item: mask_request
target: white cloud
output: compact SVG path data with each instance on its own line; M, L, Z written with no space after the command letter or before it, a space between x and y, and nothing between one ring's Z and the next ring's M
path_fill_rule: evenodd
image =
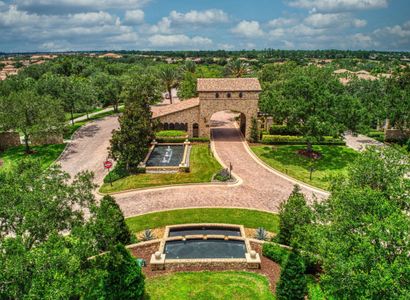
M61 9L66 8L79 8L96 10L113 8L118 9L127 9L140 7L151 1L149 0L61 0L57 1L53 0L16 0L15 2L18 6L22 8L33 9L37 9L41 7L60 7Z
M218 44L218 49L227 50L232 50L236 47L234 45L225 43L221 43L223 44Z
M167 17L163 17L157 24L153 25L144 26L140 28L141 33L142 32L146 32L150 34L155 34L160 33L162 34L167 33L171 33L171 20Z
M389 26L380 29L374 30L374 34L379 37L391 37L393 36L397 38L401 38L408 39L409 44L410 42L410 21L407 21L407 22L401 25Z
M125 13L125 17L124 19L127 24L139 24L143 22L144 20L144 11L143 11L139 9L135 10L127 10Z
M228 22L229 18L227 14L223 10L215 9L211 9L203 11L192 10L184 14L176 11L171 11L169 18L176 23L186 24L204 24L221 23Z
M312 9L314 11L341 11L362 10L380 8L384 8L388 6L389 0L291 0L287 3L293 7L308 9Z
M195 36L191 38L186 35L182 34L168 35L157 34L147 38L152 46L161 47L179 47L179 48L188 46L189 47L193 47L208 46L212 44L212 40L208 38L199 36Z
M294 25L296 24L298 20L294 18L278 18L276 19L270 20L268 23L269 26L274 27L283 27L287 26Z
M260 37L264 35L264 33L261 28L259 22L255 21L249 21L243 20L235 26L232 30L233 33L249 38L255 38Z
M341 27L349 27L347 26L362 27L368 23L364 20L358 19L353 18L350 13L315 13L310 15L305 19L305 23L310 26L317 28Z

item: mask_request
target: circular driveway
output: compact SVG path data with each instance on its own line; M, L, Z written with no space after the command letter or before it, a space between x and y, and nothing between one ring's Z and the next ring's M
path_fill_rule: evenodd
M213 115L214 123L212 133L214 148L218 157L224 165L232 164L234 173L241 179L240 184L232 185L215 185L210 184L167 187L133 191L116 194L115 199L123 211L126 217L156 211L180 208L205 207L234 207L249 208L277 212L281 202L288 198L293 188L295 181L264 166L251 155L239 131L235 126L233 120L234 114L221 112ZM113 129L118 128L118 117L112 116L87 124L78 131L62 156L59 161L64 171L68 172L72 176L81 171L88 170L95 172L95 183L101 184L106 172L103 168L103 163L107 156L110 137ZM313 193L319 198L326 197L327 194L302 184L302 190L310 200L314 198Z

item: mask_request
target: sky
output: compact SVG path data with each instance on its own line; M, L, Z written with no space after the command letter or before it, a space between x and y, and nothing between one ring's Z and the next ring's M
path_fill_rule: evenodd
M272 48L277 49L359 49L401 51L410 51L410 0L97 0L0 0L0 52L123 50L213 50L218 49L231 50Z

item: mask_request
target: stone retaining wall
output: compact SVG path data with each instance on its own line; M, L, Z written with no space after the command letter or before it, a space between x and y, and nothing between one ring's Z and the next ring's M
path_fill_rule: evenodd
M386 129L385 132L385 141L389 142L403 141L403 140L405 141L410 138L410 129L406 130L392 129Z
M19 134L16 132L0 132L0 151L3 151L9 148L19 146L21 143Z

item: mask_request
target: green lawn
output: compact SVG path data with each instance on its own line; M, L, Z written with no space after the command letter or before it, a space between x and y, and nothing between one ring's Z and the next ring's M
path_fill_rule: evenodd
M330 182L330 177L345 173L348 163L355 159L359 153L345 146L321 146L317 145L313 146L314 151L320 152L322 157L313 163L314 170L311 181L309 177L309 168L312 161L298 154L297 151L306 147L302 145L283 145L278 146L251 146L251 148L256 155L271 167L289 175L290 176L317 187L328 190Z
M7 171L17 164L17 162L24 158L29 157L34 158L39 160L43 169L45 169L51 165L59 156L65 148L65 144L52 144L48 145L36 146L30 147L35 153L29 155L25 154L24 150L24 146L20 146L11 148L0 154L0 158L3 162L3 166L0 167L0 171Z
M113 182L113 187L108 183L103 184L99 191L103 193L109 193L139 188L167 185L178 184L197 183L210 182L215 173L222 168L221 166L209 151L207 144L197 144L192 146L190 159L191 169L190 173L159 174L139 174L128 176Z
M146 299L153 300L189 300L193 299L198 300L224 300L271 300L276 299L269 289L269 283L267 278L258 274L238 271L238 272L231 271L229 272L187 272L165 275L147 279L146 282Z
M134 217L127 218L126 223L132 232L139 232L148 228L152 229L172 225L192 223L222 223L243 225L248 228L255 228L262 227L271 232L278 233L279 227L279 219L278 215L272 213L246 209L224 208L197 208L193 209L182 209L158 212L146 214Z

